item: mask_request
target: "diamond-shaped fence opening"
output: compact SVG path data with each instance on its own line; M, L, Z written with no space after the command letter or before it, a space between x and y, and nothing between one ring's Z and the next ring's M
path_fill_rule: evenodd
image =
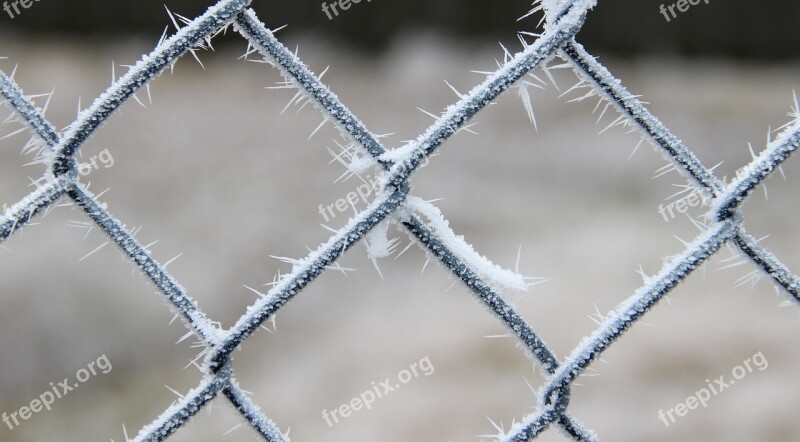
M400 148L390 150L316 76L260 22L246 0L222 0L195 20L184 19L184 26L122 75L63 132L58 132L8 74L0 73L0 91L13 112L36 136L39 160L50 166L31 194L5 210L0 220L0 241L6 240L58 202L68 198L151 280L205 349L196 361L204 374L202 381L137 433L133 440L165 440L217 398L227 400L260 436L269 441L289 440L288 435L258 407L236 380L233 353L323 272L337 269L337 261L351 246L366 240L372 257L381 255L382 230L390 222L406 232L433 259L438 261L502 322L539 367L546 380L540 388L538 409L506 431L499 429L495 439L511 441L533 440L553 425L575 440L598 440L570 410L572 385L609 347L671 291L725 245L739 249L755 269L765 273L787 296L787 302L798 303L800 280L745 230L746 224L739 206L800 146L800 123L796 107L791 120L734 180L725 183L703 164L657 118L575 39L595 1L587 0L546 1L532 12L544 9L546 25L542 35L524 35L524 50L508 55L500 67L467 93L458 92L460 100L446 109L426 131ZM298 102L314 104L351 144L339 156L353 174L374 166L382 174L370 203L305 258L291 261L292 271L282 277L228 329L223 329L201 310L180 284L137 238L81 181L78 155L85 142L129 99L139 100L150 82L182 56L210 43L211 38L231 26L249 42L248 57L260 56L284 75L286 88L296 89ZM491 264L450 229L440 209L410 193L410 177L428 161L447 161L430 157L457 132L469 129L471 119L508 90L517 87L524 98L532 70L549 64L556 57L565 61L556 67L571 67L583 81L575 87L621 114L612 125L622 125L638 133L671 161L671 167L688 177L691 187L712 201L699 235L613 311L599 317L599 328L564 358L559 358L540 338L534 325L521 318L511 301L500 295L500 287L525 288L530 281Z

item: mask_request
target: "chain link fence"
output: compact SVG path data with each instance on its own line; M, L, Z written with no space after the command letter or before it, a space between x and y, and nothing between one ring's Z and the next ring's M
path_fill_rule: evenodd
M544 11L545 31L538 35L517 54L508 54L504 63L480 84L465 94L416 139L397 149L389 150L292 51L288 50L258 18L247 0L222 0L194 21L178 16L184 25L175 35L165 39L100 96L61 134L8 74L0 72L0 92L17 117L33 131L41 159L51 166L29 195L6 210L0 218L0 243L7 239L63 197L73 200L157 287L204 346L201 383L138 432L133 441L160 441L169 437L221 393L265 441L289 441L289 437L253 403L235 380L232 353L248 338L361 239L374 242L376 227L389 221L402 226L417 243L449 270L515 335L548 379L539 391L538 410L495 437L502 441L531 441L555 424L575 440L590 441L599 439L569 412L571 386L602 353L673 289L725 245L734 245L782 289L793 303L800 303L800 279L745 231L744 218L740 210L741 203L800 146L800 111L795 104L793 118L732 183L725 185L632 94L575 40L595 0L548 1L535 5L533 12ZM257 54L283 74L286 86L297 90L296 101L313 103L358 149L351 155L382 171L381 186L374 201L305 258L293 262L293 271L284 276L226 331L204 314L186 291L134 237L81 182L76 156L82 146L113 113L166 69L184 55L209 45L213 37L231 26L249 42L248 55ZM712 202L702 233L602 321L600 327L565 358L560 360L507 300L499 294L498 286L525 285L525 281L486 263L451 230L437 208L410 195L410 178L444 142L461 130L468 129L470 120L506 91L527 81L525 77L537 68L571 67L582 80L575 88L587 90L584 98L599 97L621 114L614 124L636 129ZM547 67L558 56L565 64Z

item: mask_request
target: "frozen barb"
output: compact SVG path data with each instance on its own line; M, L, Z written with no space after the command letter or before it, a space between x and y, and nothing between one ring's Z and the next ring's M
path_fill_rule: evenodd
M528 285L524 276L519 273L499 267L490 260L476 252L472 246L466 242L463 236L456 235L449 226L449 223L438 208L417 197L412 196L407 200L406 207L417 214L425 216L430 222L429 227L440 239L446 247L462 260L480 276L490 281L495 287L521 291L527 291Z

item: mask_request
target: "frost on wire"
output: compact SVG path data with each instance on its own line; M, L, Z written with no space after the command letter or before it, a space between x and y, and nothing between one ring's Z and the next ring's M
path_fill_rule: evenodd
M247 0L224 0L193 20L178 16L185 25L136 63L60 134L45 118L44 114L10 77L0 71L0 91L14 118L26 126L33 136L26 149L36 152L37 161L50 165L34 191L0 215L0 244L64 196L74 201L157 287L189 330L202 344L202 382L137 433L135 441L164 441L221 393L263 439L272 442L289 440L235 382L232 352L325 270L333 267L346 250L363 239L372 262L391 254L398 242L388 236L389 223L401 227L428 256L455 275L521 343L527 355L536 363L547 380L540 390L537 411L512 424L509 431L496 424L497 434L486 438L505 441L531 441L555 423L572 440L591 441L599 439L568 412L571 384L618 338L700 265L724 246L733 244L797 304L800 280L745 231L740 204L800 146L800 116L796 100L791 121L731 185L724 186L624 85L574 40L595 0L546 0L535 2L529 15L543 11L544 33L522 33L523 50L514 55L507 51L505 62L482 82L451 105L417 139L393 150L387 149L323 82L258 19ZM312 103L349 143L342 154L349 173L359 175L371 167L380 170L380 188L374 201L304 259L288 259L293 271L283 276L228 330L223 330L200 310L195 301L119 220L80 182L75 157L82 145L126 102L153 80L182 56L206 47L214 36L232 25L249 42L245 58L257 54L261 61L279 69L285 80L277 86L297 91L290 104ZM580 81L572 90L588 90L579 100L595 97L621 114L612 124L633 127L686 177L690 184L714 200L702 233L631 296L619 305L591 336L585 338L562 363L504 297L501 290L525 290L537 280L497 266L472 248L464 238L456 234L438 208L410 194L410 176L449 138L468 127L468 121L510 88L517 88L532 124L536 123L528 87L543 83L532 72L540 67L551 80L549 68L572 67ZM564 65L548 66L556 56L566 61ZM524 40L533 34L537 37L532 44Z

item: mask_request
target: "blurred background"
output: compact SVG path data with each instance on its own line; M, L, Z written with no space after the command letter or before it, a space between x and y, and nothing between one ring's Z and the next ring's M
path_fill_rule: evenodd
M331 156L345 142L329 124L309 138L323 118L312 107L284 109L294 91L266 89L282 79L271 67L241 59L248 45L233 31L214 40L215 52L199 52L204 68L189 56L152 83L150 92L127 104L82 149L86 183L137 236L162 261L177 278L211 318L227 329L257 298L246 286L265 292L275 276L291 268L273 257L301 258L329 237L326 227L341 228L353 212L335 210L336 202L358 187L358 178L340 179L345 170ZM525 275L549 279L525 293L504 293L562 359L608 314L643 283L639 271L652 275L700 231L688 216L664 217L659 211L686 182L676 173L657 176L665 161L661 155L621 128L602 131L617 115L593 113L597 101L569 102L584 93L566 91L578 81L570 70L555 70L555 83L533 93L537 127L532 126L518 95L512 90L476 118L475 133L458 133L413 179L413 194L436 202L457 233L502 267L519 268ZM328 271L279 313L276 324L255 334L234 356L238 381L294 441L490 441L494 422L507 428L533 409L542 377L512 339L486 339L505 331L466 289L416 247L378 262L380 275L359 244L339 262L348 272ZM0 412L12 413L105 354L111 367L13 429L0 423L1 441L91 441L130 438L201 379L191 363L200 351L151 285L79 211L64 201L0 247ZM736 440L800 441L797 418L800 314L767 280L752 280L750 264L735 266L737 254L723 249L607 351L573 390L570 411L606 441ZM786 123L800 79L800 43L794 35L800 4L783 0L702 2L668 22L659 11L660 1L601 0L578 37L710 167L729 179L765 145L770 131ZM317 73L329 68L324 81L390 147L398 147L431 125L431 116L458 99L444 82L467 92L504 58L501 46L518 51L517 30L537 31L538 16L516 21L530 9L530 2L379 0L359 3L329 21L319 2L253 1L253 7L270 27L289 26L277 35ZM119 2L39 0L13 18L0 12L0 67L33 96L59 130L68 124L118 75L152 49L166 26L175 31L162 1ZM795 272L800 272L796 197L800 181L800 161L793 159L744 205L749 231ZM30 192L45 168L22 151L30 135L14 120L1 125L0 154L0 203L13 204ZM170 441L257 441L223 399L217 399ZM657 412L669 409L760 352L769 363L668 427ZM331 427L322 415L427 358L433 369ZM169 10L190 18L202 13L211 1L168 0ZM410 243L406 235L391 227L400 252ZM555 428L539 440L567 440ZM706 209L695 206L687 214L700 219Z
M733 56L763 59L800 55L800 41L793 37L800 3L789 0L763 0L755 3L742 0L704 1L668 21L659 11L661 3L667 7L678 2L674 0L612 1L599 3L580 35L591 49L628 55L680 54ZM286 33L314 33L339 40L362 50L378 51L386 49L400 33L421 29L435 30L472 43L508 38L510 25L530 8L530 0L511 0L498 3L488 0L366 0L336 14L323 12L322 1L255 0L252 5L257 9L269 8L261 12L261 19L272 25L290 25ZM2 30L78 36L103 36L113 38L134 34L152 35L161 31L168 23L155 18L164 16L164 2L152 0L125 3L96 0L57 1L53 0L35 0L35 6L24 12L25 19L12 20L2 16ZM166 6L188 18L203 13L209 2L189 0L171 0Z

